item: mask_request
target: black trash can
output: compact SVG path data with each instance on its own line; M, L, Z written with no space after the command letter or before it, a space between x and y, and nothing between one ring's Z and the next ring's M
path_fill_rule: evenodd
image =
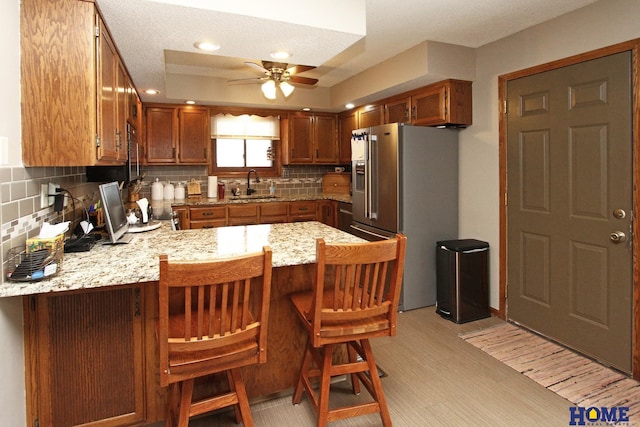
M458 240L437 241L436 248L437 292L436 312L445 318L457 323L463 323L483 318L490 317L488 287L488 265L489 243L473 239Z

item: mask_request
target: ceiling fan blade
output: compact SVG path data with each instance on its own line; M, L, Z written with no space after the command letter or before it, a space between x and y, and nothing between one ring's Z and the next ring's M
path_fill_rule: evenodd
M290 76L289 79L290 82L294 83L310 85L315 85L318 81L318 79L299 76Z
M246 83L251 83L263 81L267 79L267 77L257 77L253 78L247 78L237 79L227 80L227 83L241 83L239 82Z
M312 70L316 68L315 66L297 65L287 68L286 72L287 72L292 75Z
M246 61L245 64L249 66L262 73L268 74L269 72L269 70L258 64L253 62Z

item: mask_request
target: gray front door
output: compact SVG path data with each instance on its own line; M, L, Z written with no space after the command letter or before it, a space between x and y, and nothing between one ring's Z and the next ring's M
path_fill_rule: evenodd
M507 87L507 314L508 318L621 370L632 372L632 248L631 244L632 208L632 119L631 52L624 52L509 81Z

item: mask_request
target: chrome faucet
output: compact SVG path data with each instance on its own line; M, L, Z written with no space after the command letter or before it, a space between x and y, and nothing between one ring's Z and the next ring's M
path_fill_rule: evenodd
M254 189L253 190L250 186L250 176L252 172L255 174L255 182L259 184L260 180L256 170L254 169L250 169L247 175L247 195L250 195L258 190Z

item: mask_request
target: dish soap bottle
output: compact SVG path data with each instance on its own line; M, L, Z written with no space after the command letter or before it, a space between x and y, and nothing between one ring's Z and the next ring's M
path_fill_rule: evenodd
M269 193L272 197L273 196L275 195L275 191L276 187L275 186L275 182L273 181L271 181L271 184L269 189Z

